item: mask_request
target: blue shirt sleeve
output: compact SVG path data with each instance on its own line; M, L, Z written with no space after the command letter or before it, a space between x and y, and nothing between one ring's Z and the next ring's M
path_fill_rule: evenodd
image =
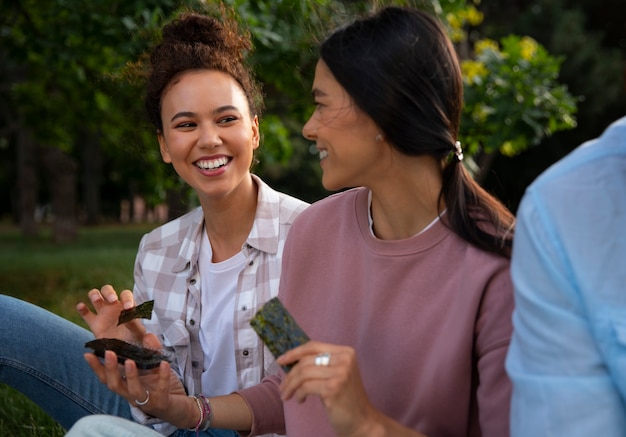
M580 150L564 163L551 169L528 189L518 211L511 269L515 292L514 331L506 363L507 371L513 383L511 418L511 436L599 436L608 437L626 436L626 411L624 395L626 388L626 243L623 227L626 223L626 136L621 135L621 147L601 148L601 142Z

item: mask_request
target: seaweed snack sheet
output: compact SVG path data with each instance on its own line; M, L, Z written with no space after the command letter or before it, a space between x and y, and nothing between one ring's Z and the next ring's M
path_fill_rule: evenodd
M133 360L136 364L138 369L146 370L155 368L159 366L161 361L170 361L169 357L156 350L151 349L129 343L119 339L111 338L101 338L86 342L85 347L91 348L96 356L103 358L106 350L110 350L116 353L118 361L121 365L128 359ZM118 326L123 323L126 323L137 318L151 319L154 303L153 299L142 304L127 310L123 310L120 314L118 321Z
M287 351L308 341L310 339L283 305L278 298L272 298L261 308L251 320L250 324L257 333L276 359ZM290 372L292 365L282 366L285 372Z
M118 326L121 324L126 323L134 319L138 318L151 319L152 313L154 306L154 300L149 300L139 305L129 309L121 311L118 321Z
M170 361L167 356L156 350L151 349L131 344L122 340L113 338L101 338L87 342L84 346L94 350L94 354L100 358L104 358L105 351L110 350L116 353L118 362L122 365L128 358L135 362L138 369L145 370L152 369L158 367L162 361Z

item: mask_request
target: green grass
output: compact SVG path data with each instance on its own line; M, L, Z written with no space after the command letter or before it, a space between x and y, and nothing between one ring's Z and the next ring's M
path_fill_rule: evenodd
M65 435L65 430L55 422L44 412L23 395L15 390L3 384L0 384L0 436L23 437L60 437Z
M41 306L82 326L86 326L75 310L76 302L85 301L88 290L110 283L119 291L125 288L133 289L133 265L139 241L144 233L155 227L154 225L135 225L121 227L111 226L80 229L77 242L64 245L55 245L51 240L49 230L44 230L38 238L24 239L14 227L0 227L0 293L17 297ZM26 397L4 384L0 384L0 436L31 437L38 436L55 437L64 435L65 431Z

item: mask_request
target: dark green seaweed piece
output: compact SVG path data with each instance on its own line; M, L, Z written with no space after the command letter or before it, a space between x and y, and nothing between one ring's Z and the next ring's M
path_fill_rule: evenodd
M282 355L287 351L308 341L310 339L291 315L277 298L272 298L261 308L251 320L250 324L276 358ZM286 373L289 371L293 365L282 366Z
M125 323L137 318L151 319L154 305L154 300L150 300L143 303L135 307L125 310L121 311L118 321L118 325Z
M155 350L134 345L119 339L111 338L102 338L86 342L84 346L93 349L96 356L104 359L105 350L110 350L116 353L119 363L123 364L127 358L135 361L138 369L150 369L158 367L161 361L170 361L167 356Z

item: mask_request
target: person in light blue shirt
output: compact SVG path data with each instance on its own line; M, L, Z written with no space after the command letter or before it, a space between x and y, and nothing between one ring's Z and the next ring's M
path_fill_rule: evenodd
M601 136L582 145L546 171L529 186L519 207L511 268L515 291L514 332L506 362L507 371L513 383L513 394L511 412L511 436L583 436L626 437L626 116L610 125Z

